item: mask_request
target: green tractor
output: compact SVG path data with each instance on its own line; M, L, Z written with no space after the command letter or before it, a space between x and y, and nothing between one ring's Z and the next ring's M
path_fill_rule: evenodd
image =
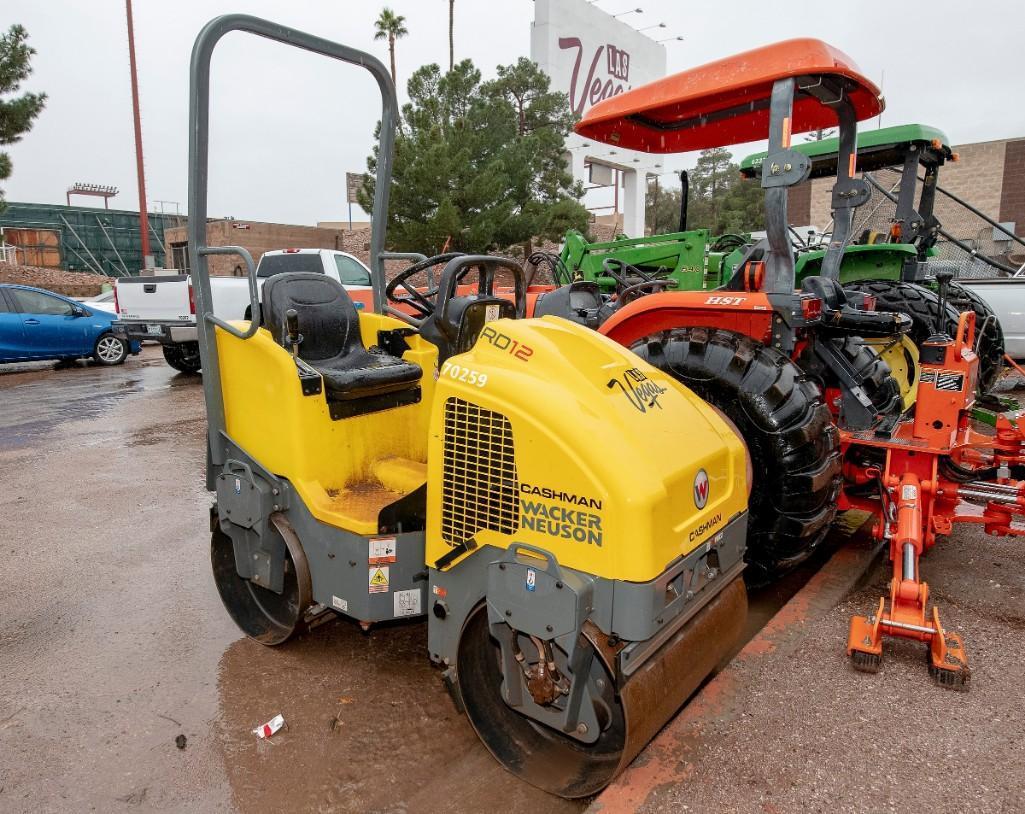
M663 281L663 288L681 291L710 290L720 287L732 276L733 267L724 261L751 240L749 235L729 234L713 237L707 229L687 229L688 175L681 171L682 191L682 204L679 229L675 232L632 238L619 235L613 241L591 242L577 230L567 231L561 253L557 256L538 253L533 257L534 265L548 264L555 284L565 285L575 280L594 281L605 294L621 291L625 281L616 269L628 275L630 283L636 284Z
M940 237L1003 272L1014 271L978 254L944 230L934 211L940 166L958 158L950 148L947 137L940 130L925 125L911 124L860 132L857 141L857 166L879 194L895 206L887 232L860 227L843 236L834 233L830 240L851 240L844 248L838 277L845 290L873 296L880 310L905 312L914 323L910 336L919 347L933 332L941 306L934 272L951 264L939 258L937 243ZM946 317L952 330L961 311L974 310L980 330L977 346L980 359L979 390L989 391L1001 374L1004 355L1004 336L999 322L986 302L967 287L951 282L947 291ZM837 137L795 145L793 149L812 159L811 178L828 177L836 173L839 143ZM816 243L799 239L794 242L798 253L796 268L797 282L821 273L829 242ZM870 173L892 167L900 168L899 190L894 194L877 181ZM765 153L756 153L741 161L741 173L750 178L759 177ZM878 207L869 205L866 225ZM965 207L965 203L946 192L949 197Z

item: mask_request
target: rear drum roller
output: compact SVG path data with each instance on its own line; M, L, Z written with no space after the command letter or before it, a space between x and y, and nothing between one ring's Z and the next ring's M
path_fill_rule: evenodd
M621 772L670 719L699 686L735 648L746 622L747 604L743 580L736 577L633 673L617 683L613 678L618 670L611 640L588 622L581 635L593 652L588 682L602 728L599 737L592 743L581 742L536 721L509 706L502 698L503 675L500 646L491 634L486 603L477 606L465 620L458 648L457 668L461 701L473 728L489 751L507 770L547 792L567 798L578 798L597 793Z
M755 476L749 506L746 579L753 585L768 583L808 557L825 536L835 515L841 477L839 437L818 385L786 356L743 335L712 328L679 328L641 341L631 348L647 361L673 377L726 414L739 430L751 456Z
M284 585L280 594L239 576L231 537L215 526L212 532L211 547L211 558L215 583L225 608L241 630L248 636L262 644L270 646L281 644L306 630L305 613L312 603L311 581L305 555L289 525L283 524L277 515L271 515L272 524L285 542Z

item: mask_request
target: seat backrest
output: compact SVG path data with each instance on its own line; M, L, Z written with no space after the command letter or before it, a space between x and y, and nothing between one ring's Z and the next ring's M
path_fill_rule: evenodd
M558 316L592 328L598 328L598 313L604 303L599 286L596 282L580 280L560 287L539 297L536 302L533 315L539 317L550 315Z
M840 311L847 303L847 298L842 286L839 282L831 278L815 275L806 277L802 283L802 291L813 295L822 301L824 310L833 311Z
M264 325L280 345L289 347L287 340L286 311L294 308L298 314L299 331L303 338L299 351L301 358L310 362L330 359L345 354L362 345L357 311L344 287L337 281L321 273L305 272L292 272L272 276L265 282L262 293Z

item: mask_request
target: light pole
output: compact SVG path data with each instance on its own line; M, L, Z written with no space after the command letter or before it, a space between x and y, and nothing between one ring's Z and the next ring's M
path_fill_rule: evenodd
M660 23L636 29L638 32L642 32L650 30L656 28L665 28L667 27L664 22L660 22Z
M677 36L673 37L669 37L664 39L656 40L655 43L662 43L670 41L682 41L685 39L681 36Z
M131 0L126 0L126 8L129 54L135 140L139 204L139 219L143 268L149 268L155 264L150 248L145 186L141 123L134 39L134 33Z
M630 14L639 14L643 13L643 9L639 8L630 9L611 15L614 18L616 18Z

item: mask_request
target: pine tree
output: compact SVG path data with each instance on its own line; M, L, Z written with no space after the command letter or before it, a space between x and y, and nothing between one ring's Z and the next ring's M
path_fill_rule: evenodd
M2 98L18 91L21 84L32 72L30 61L36 50L27 44L28 33L22 26L15 24L0 39L0 145L9 145L18 142L23 134L29 131L45 104L46 94L27 93L11 98ZM0 181L6 180L12 173L12 163L8 153L0 152ZM0 213L6 208L2 189L0 189Z
M764 228L764 198L759 182L744 180L740 175L739 168L732 160L732 155L725 147L701 151L695 168L689 171L688 229L706 228L714 235L756 231ZM676 231L679 221L680 193L675 190L659 189L657 198L653 184L648 190L646 201L646 219L653 234Z
M386 242L392 250L437 253L447 243L451 250L479 252L521 244L535 237L560 238L569 227L585 231L589 216L579 201L582 190L572 179L565 162L565 138L573 122L565 95L550 91L547 76L526 59L498 69L498 78L486 83L470 60L461 61L445 74L437 64L422 66L406 84L410 101L403 106L396 142ZM371 210L378 155L368 157L369 173L358 195L361 207Z

